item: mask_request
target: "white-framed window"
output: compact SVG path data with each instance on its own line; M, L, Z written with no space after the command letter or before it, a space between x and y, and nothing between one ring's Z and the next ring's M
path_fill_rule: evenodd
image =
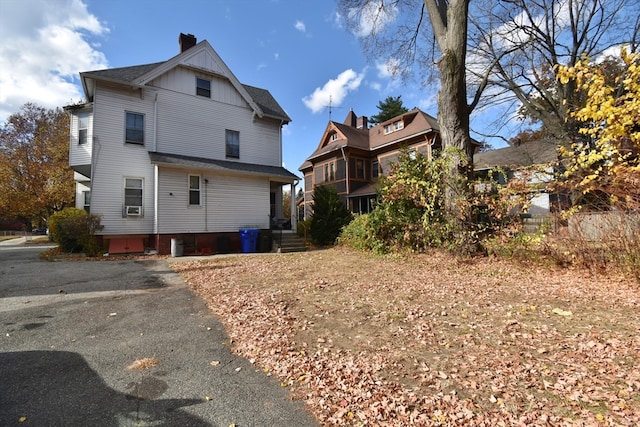
M124 203L123 216L143 216L143 200L144 182L143 178L125 177L124 180Z
M201 179L200 175L188 175L189 195L189 206L199 206L201 203Z
M125 138L125 142L129 143L138 144L144 144L144 115L139 113L130 112L126 112L126 121Z
M78 145L86 144L88 141L89 114L88 112L87 112L82 112L78 114Z
M82 192L83 204L83 209L88 213L90 213L91 191L84 191Z
M395 131L403 129L404 125L403 121L399 120L390 124L385 125L384 129L384 133L387 134L391 133Z
M239 159L239 132L237 131L227 129L225 137L226 155L227 158L232 158Z
M196 77L196 95L204 97L211 98L211 80Z
M338 134L336 133L332 133L334 134L331 134L330 140L333 141L337 140L338 138Z

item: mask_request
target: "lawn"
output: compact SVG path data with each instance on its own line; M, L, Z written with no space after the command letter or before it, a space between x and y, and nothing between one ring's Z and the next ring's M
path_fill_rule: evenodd
M578 270L560 269L487 258L461 259L440 253L402 257L380 257L336 248L296 254L238 256L172 263L226 326L234 351L251 360L256 367L274 376L298 398L304 400L322 425L636 425L640 424L640 284L620 277L595 276Z

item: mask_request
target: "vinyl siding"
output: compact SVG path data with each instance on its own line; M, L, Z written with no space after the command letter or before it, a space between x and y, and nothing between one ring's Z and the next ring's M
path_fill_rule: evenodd
M234 130L240 132L240 162L277 166L281 166L280 145L280 123L273 120L261 120L253 116L253 111L247 104L241 105L229 104L189 94L160 90L158 94L157 108L158 122L156 151L161 152L216 159L226 160L225 145L225 129ZM190 80L192 92L195 87L195 73Z
M153 167L150 163L146 146L150 144L152 129L153 96L147 92L142 98L140 90L120 91L104 88L98 85L94 99L94 156L91 213L102 215L103 234L151 233L153 229L154 195ZM123 217L122 212L124 204L124 177L143 178L143 217ZM125 111L144 114L144 135L145 145L141 145L125 143Z
M93 114L89 113L88 122L88 127L87 144L78 145L79 135L79 131L78 127L79 123L78 113L75 112L70 115L70 139L69 162L70 166L81 165L87 165L91 163L91 157L93 133Z
M197 171L160 167L158 181L159 188L158 205L159 209L158 226L159 233L233 232L245 227L268 228L270 204L269 195L269 180L262 178L242 177L213 174L209 171ZM188 174L198 174L202 176L201 199L201 206L188 206ZM205 185L204 179L210 181Z

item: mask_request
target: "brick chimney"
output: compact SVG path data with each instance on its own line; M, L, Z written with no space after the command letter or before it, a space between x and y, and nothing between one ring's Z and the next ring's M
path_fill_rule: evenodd
M358 118L357 119L357 126L356 124L357 129L368 129L368 119L366 116L362 116Z
M180 33L179 39L180 51L181 53L187 50L196 45L197 41L196 37L192 34L188 34Z

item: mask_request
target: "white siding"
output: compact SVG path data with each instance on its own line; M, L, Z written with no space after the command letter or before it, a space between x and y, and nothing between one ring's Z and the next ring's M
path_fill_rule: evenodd
M91 162L92 143L93 133L92 129L93 125L93 114L89 113L88 122L88 127L87 144L78 145L78 135L79 137L78 125L79 121L77 112L73 112L70 116L70 140L69 163L71 166L80 165L89 165Z
M84 209L84 195L83 193L87 191L91 191L89 185L91 184L87 181L78 181L77 180L76 185L75 207L79 209Z
M225 129L240 131L240 162L276 166L281 166L280 153L280 125L274 121L261 120L253 116L253 111L246 105L242 107L215 101L207 98L160 90L157 103L158 127L156 151L190 156L225 160Z
M268 228L270 203L269 194L269 181L264 178L242 177L213 174L209 171L182 170L160 167L159 172L159 186L158 205L159 209L158 226L158 233L234 232L244 227ZM188 174L198 174L202 175L201 206L188 206ZM204 184L206 178L209 184Z
M98 85L94 99L94 156L91 213L102 215L103 234L151 233L153 230L154 194L153 168L150 162L146 146L150 144L150 139L153 135L152 129L153 97L149 92L142 98L139 90L124 91L106 90ZM143 217L123 217L122 213L124 204L124 177L142 178L144 182L143 197ZM145 145L128 144L124 142L125 128L125 111L145 114L144 127Z
M247 108L249 108L247 103L231 83L227 79L201 72L181 67L178 67L171 70L151 82L152 86L161 88L193 96L196 96L196 77L211 80L211 98L199 97L199 98Z

